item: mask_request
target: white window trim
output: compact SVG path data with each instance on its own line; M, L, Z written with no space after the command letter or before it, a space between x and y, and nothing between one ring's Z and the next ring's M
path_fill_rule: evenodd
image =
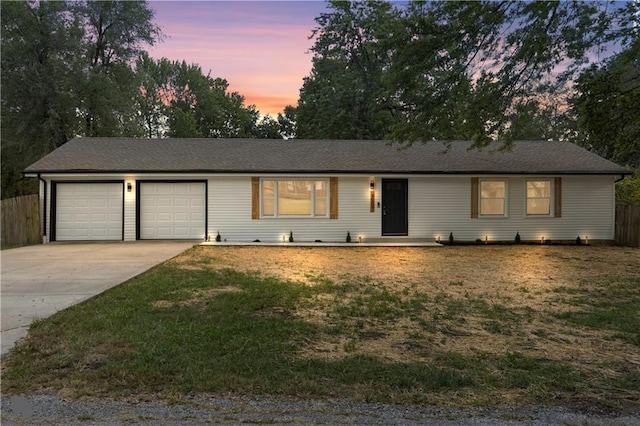
M263 219L291 218L296 219L302 218L319 219L330 219L330 179L328 178L299 177L295 178L277 177L270 178L265 177L260 179L260 218ZM312 194L315 194L311 199L311 215L278 215L278 182L290 182L292 181L309 181L313 183ZM273 215L264 215L264 197L263 190L265 181L271 181L275 182L274 189L273 203L274 213ZM316 191L316 182L324 182L326 190L325 211L325 215L316 215L315 206L316 199L315 195Z
M554 205L555 195L554 191L555 191L554 178L543 178L537 179L533 178L525 179L524 188L524 216L532 218L539 218L554 217L554 211L555 207ZM550 190L549 194L549 213L543 214L528 213L528 200L529 200L527 188L529 182L544 182L542 181L548 182Z
M478 185L478 217L483 218L508 218L509 194L509 184L508 179L498 178L480 178ZM482 182L503 182L505 186L504 207L504 212L501 214L482 214L482 203L483 199L482 194Z

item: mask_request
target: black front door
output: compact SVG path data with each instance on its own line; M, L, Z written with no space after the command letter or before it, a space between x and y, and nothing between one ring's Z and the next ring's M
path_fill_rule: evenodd
M408 183L407 179L382 179L382 236L404 236L408 235Z

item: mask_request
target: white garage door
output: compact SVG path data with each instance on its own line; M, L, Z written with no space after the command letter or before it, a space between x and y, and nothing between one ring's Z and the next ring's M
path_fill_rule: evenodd
M84 240L121 240L123 229L123 183L57 183L56 188L55 238L59 241Z
M205 182L199 182L159 183L153 182L142 182L140 186L140 239L204 239L205 233Z

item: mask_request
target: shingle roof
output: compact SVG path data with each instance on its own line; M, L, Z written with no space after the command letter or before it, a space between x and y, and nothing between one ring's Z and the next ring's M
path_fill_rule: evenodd
M109 172L148 173L170 172L243 173L340 173L503 174L629 174L628 170L571 143L542 141L515 141L511 152L498 152L499 143L482 150L470 149L471 143L462 141L451 142L449 151L442 142L416 143L406 150L383 141L337 140L272 140L250 139L179 139L91 138L75 138L25 169L24 173L105 173Z

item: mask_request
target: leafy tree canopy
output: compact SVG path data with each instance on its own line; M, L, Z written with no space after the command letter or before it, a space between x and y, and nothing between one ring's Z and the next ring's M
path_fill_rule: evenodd
M227 80L203 74L199 66L163 59L157 61L150 58L144 49L163 39L161 31L153 22L153 11L146 1L30 1L0 2L2 21L1 68L2 198L36 192L37 181L23 178L21 172L25 167L76 136L219 137L278 137L281 131L292 132L292 123L282 115L282 121L266 117L262 119L254 106L244 106L245 98L237 92L229 92Z
M570 101L576 118L579 131L574 138L576 142L603 156L621 164L640 167L640 40L636 40L630 47L601 64L594 64L582 73L576 82L577 94Z
M2 198L33 192L38 184L22 178L21 172L24 167L63 144L77 132L79 122L75 109L80 103L78 83L84 80L82 64L82 30L78 23L67 14L68 6L65 2L0 2L0 13L2 17L1 58L1 100Z
M479 148L499 139L508 145L512 139L552 138L566 139L568 131L585 123L572 123L567 113L568 97L576 92L573 82L588 66L593 57L609 57L612 48L633 46L638 37L638 3L608 3L596 1L561 2L551 1L418 1L396 5L383 1L329 1L329 11L316 18L318 26L313 33L313 68L302 87L295 117L299 137L348 138L389 137L402 144L438 139L471 139ZM584 88L589 74L585 74L576 89Z
M136 92L136 106L139 113L139 124L143 127L146 137L205 137L209 138L234 137L281 138L279 123L267 115L261 119L260 114L253 105L244 106L245 99L240 93L228 91L228 82L224 79L216 78L203 74L201 67L196 64L188 64L184 61L171 61L165 58L156 61L144 53L136 63L136 81L140 88Z
M304 79L296 114L297 133L299 138L382 139L386 137L390 125L394 119L392 112L384 98L387 92L383 80L384 70L390 66L390 52L386 41L393 36L393 29L399 18L399 12L386 2L348 2L335 0L329 2L332 12L321 14L315 21L320 25L312 34L317 39L311 50L314 54L311 75Z

